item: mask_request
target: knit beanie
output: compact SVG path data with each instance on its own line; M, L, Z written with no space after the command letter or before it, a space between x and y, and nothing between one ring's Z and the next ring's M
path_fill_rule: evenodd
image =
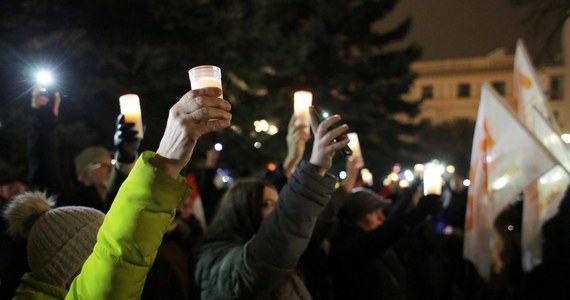
M78 172L83 169L87 167L91 164L100 162L104 158L112 156L112 152L101 146L92 146L94 147L89 147L80 152L75 158L74 160L76 172Z
M391 204L391 200L384 198L378 194L366 188L355 188L348 195L342 208L339 210L339 218L351 224L356 222L366 214L379 208L384 209Z
M104 219L104 214L95 209L77 206L71 206L52 208L55 203L53 199L47 199L45 193L37 192L26 192L15 197L9 204L4 212L4 216L8 224L8 232L13 235L27 238L27 254L29 266L34 279L62 288L66 288L66 284L79 272L86 259L91 253L96 242L97 233Z

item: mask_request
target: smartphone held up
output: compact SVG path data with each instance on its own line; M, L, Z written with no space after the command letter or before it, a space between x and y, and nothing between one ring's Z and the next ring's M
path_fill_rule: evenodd
M325 118L319 109L313 105L309 107L314 111L316 116L319 123L323 122ZM345 156L349 156L353 154L353 152L349 146L347 145L341 149L340 152L344 154ZM339 126L336 125L334 125L330 128L333 129ZM337 142L336 138L334 141L333 139L333 143L335 143Z

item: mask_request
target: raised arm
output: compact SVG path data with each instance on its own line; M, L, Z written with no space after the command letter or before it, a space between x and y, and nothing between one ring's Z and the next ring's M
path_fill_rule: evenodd
M228 127L231 119L230 105L227 101L217 98L222 92L214 87L192 91L184 95L170 110L166 129L156 154L148 151L142 154L135 166L121 187L116 198L99 231L94 251L85 263L81 272L71 285L67 298L74 299L135 299L140 298L146 276L153 262L167 227L174 216L175 208L186 199L189 189L184 179L178 174L189 161L198 138L206 133Z
M198 263L196 276L201 288L201 299L251 299L265 295L275 290L291 276L300 256L306 248L311 236L317 218L328 202L333 192L336 179L326 173L331 166L334 152L348 144L347 140L332 142L348 129L346 125L330 130L332 124L340 121L340 116L335 115L318 125L315 116L312 120L315 139L309 163L302 162L282 190L276 208L263 222L256 234L244 245L236 244L229 247L219 247L211 244L208 250L214 249L216 255L209 254L201 257Z
M306 142L311 138L310 133L306 130L308 125L301 124L297 124L294 114L289 121L286 139L287 145L287 153L283 163L278 166L276 170L272 171L268 171L265 175L265 180L270 182L280 191L294 172L302 158L305 150Z
M28 179L31 187L40 190L46 190L51 194L61 194L67 190L68 186L65 185L65 180L62 178L61 165L58 154L58 141L56 131L58 120L60 97L59 91L52 95L42 88L36 87L32 94L32 126L28 134L28 160L29 168Z

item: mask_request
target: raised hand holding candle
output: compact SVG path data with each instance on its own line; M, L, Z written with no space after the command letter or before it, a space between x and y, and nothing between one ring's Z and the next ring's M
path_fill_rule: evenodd
M438 169L437 164L429 163L425 165L423 173L423 185L424 195L434 194L435 195L441 195L442 191L442 187L443 181L441 173Z
M294 115L296 120L295 123L297 125L302 124L307 126L306 129L307 132L310 132L310 121L309 108L312 104L312 93L308 91L296 91L294 94Z
M139 139L143 139L143 127L139 96L135 94L126 94L121 96L119 100L120 102L120 110L122 115L123 113L126 122L135 124L134 128L137 132L137 136Z
M189 72L190 79L191 89L199 89L209 87L216 87L222 89L221 73L221 69L219 67L211 65L203 65L192 68ZM220 98L224 98L221 95Z
M348 133L347 136L349 140L349 144L348 145L352 151L353 152L352 156L355 157L362 157L362 154L360 145L357 133L351 132L353 133Z

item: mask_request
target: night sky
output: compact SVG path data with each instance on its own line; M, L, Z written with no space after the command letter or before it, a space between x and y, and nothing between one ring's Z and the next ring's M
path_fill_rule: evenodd
M423 50L422 59L427 60L447 58L456 58L482 56L500 47L505 47L508 53L514 53L517 38L523 38L533 57L545 60L552 59L552 55L543 50L545 30L551 27L547 20L538 26L526 20L532 8L515 6L506 0L400 0L395 9L380 26L389 26L408 17L412 17L413 27L404 43L415 42L421 46ZM553 53L560 49L555 45Z

